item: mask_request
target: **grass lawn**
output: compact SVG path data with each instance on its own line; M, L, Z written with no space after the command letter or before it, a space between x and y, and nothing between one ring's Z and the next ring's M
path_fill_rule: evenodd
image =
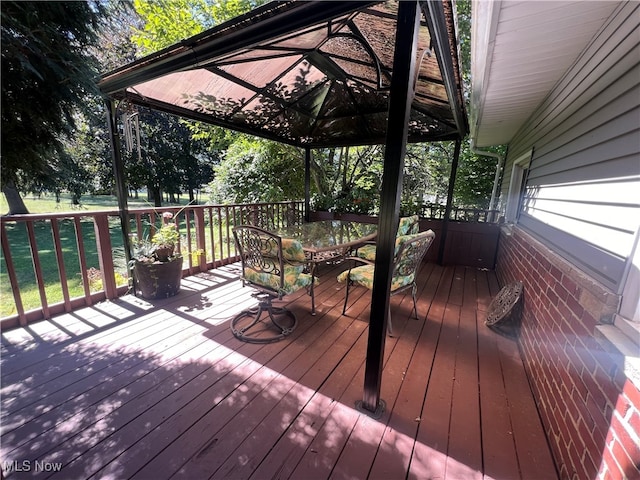
M30 213L34 214L39 213L54 213L117 209L118 207L117 197L109 195L90 195L82 196L80 200L81 204L77 206L72 205L70 195L62 193L59 204L56 200L54 195L31 196L23 197L24 202ZM130 208L149 207L152 205L141 196L139 199L128 198L128 205ZM8 211L8 206L4 195L0 195L0 212L5 213ZM186 205L189 201L185 199L181 204ZM164 206L169 206L174 204L165 203Z

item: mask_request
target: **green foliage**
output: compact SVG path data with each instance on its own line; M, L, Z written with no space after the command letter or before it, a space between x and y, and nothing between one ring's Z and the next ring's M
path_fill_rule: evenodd
M304 156L301 150L291 146L262 139L242 135L228 148L224 160L214 169L215 179L210 184L211 202L216 203L244 203L278 201L304 198Z
M314 208L340 212L359 213L376 215L379 209L379 198L383 175L384 153L382 146L347 147L338 151L329 149L318 151L319 155L314 155L318 175L322 180L319 184L318 192L312 199ZM406 215L418 213L424 201L438 202L446 198L448 180L454 147L452 142L440 142L438 143L412 144L407 145L401 200L401 214Z
M374 213L377 207L377 199L381 183L382 161L382 150L380 146L363 146L359 147L347 147L315 150L313 154L313 176L318 192L312 197L312 206L317 209L321 209L338 212L345 212L369 214Z
M468 143L461 151L454 193L455 206L462 207L487 209L489 205L495 177L496 165L496 159L491 157L477 155L471 152Z
M91 112L78 116L76 123L76 128L72 139L64 142L65 152L70 159L69 174L66 182L64 177L60 179L60 184L56 179L56 185L73 192L78 196L90 193L110 193L115 191L115 185L110 147L110 142L104 113L97 97L86 100L92 104ZM82 181L74 181L74 179L82 177Z
M155 232L152 238L152 243L157 246L162 247L175 247L179 241L180 235L174 223L170 223L164 225L159 229Z
M180 241L180 230L173 219L175 215L171 212L164 212L160 217L159 225L150 222L146 222L145 232L141 240L138 240L134 234L131 239L131 248L132 258L129 265L133 267L136 262L151 263L159 261L163 262L170 261L180 256L180 252L175 250ZM182 212L183 208L178 213Z
M145 25L141 28L136 28L131 39L137 44L142 54L149 54L201 32L211 24L207 14L207 2L203 0L134 0L133 4L136 11L143 20Z
M194 190L209 181L212 175L211 166L212 161L210 156L204 154L204 146L202 142L194 140L185 122L171 115L142 108L138 108L140 135L140 149L135 145L131 152L127 153L125 159L128 184L135 189L146 187L152 194L154 205L161 206L161 192L167 192L173 197L185 190L189 192L190 200L194 199Z
M140 47L142 54L149 54L188 38L225 21L247 12L265 1L235 0L218 1L202 0L134 0L134 8L144 22L144 26L135 30L132 39Z
M3 151L2 184L12 211L20 211L18 192L8 192L13 186L24 192L72 192L75 204L79 204L81 195L97 190L107 192L112 190L113 178L109 140L107 135L103 101L96 87L97 68L111 68L134 58L128 36L130 25L135 22L126 2L2 2L3 79L2 106Z
M438 203L446 200L454 146L453 142L431 142L433 143L413 144L407 145L407 152L405 158L405 163L403 187L401 198L401 214L408 215L418 213L423 202Z
M156 205L160 204L157 198L161 190L173 194L179 193L180 188L188 190L190 199L194 198L193 192L202 185L212 180L212 166L220 162L225 150L238 138L239 134L217 127L194 122L179 121L156 113L142 112L141 125L147 142L143 141L143 159L137 159L131 154L127 163L130 184L136 188L148 185L149 191L156 193ZM149 54L171 45L248 11L263 2L246 0L228 0L224 2L205 0L134 0L134 7L141 19L141 25L133 28L132 40L143 54Z
M105 12L101 2L17 2L3 1L1 8L2 44L2 185L10 180L19 184L20 180L42 174L55 157L55 152L63 152L62 139L70 134L75 125L74 115L75 109L81 107L86 94L98 93L95 85L96 69L95 59L88 52L88 47L96 43L100 17Z
M105 27L100 30L98 45L91 49L94 56L98 59L101 73L104 74L133 61L141 55L138 48L131 38L133 31L143 25L142 20L134 9L130 0L124 1L111 1L104 3L108 9Z
M457 16L457 36L460 47L460 56L461 70L465 92L467 93L465 98L468 103L468 94L470 92L471 80L471 4L471 0L456 0L455 4L455 8Z

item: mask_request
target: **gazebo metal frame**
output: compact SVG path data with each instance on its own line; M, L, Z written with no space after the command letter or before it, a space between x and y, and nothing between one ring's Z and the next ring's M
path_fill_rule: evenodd
M395 237L399 221L400 199L406 142L457 141L452 167L452 180L455 176L461 141L468 131L458 53L452 0L407 1L271 2L248 13L104 75L99 84L106 99L123 234L128 235L126 191L117 125L116 102L122 101L302 147L306 153L306 211L308 215L311 149L351 145L382 144L386 145L379 217L376 262L369 330L362 409L369 414L380 413L384 403L380 398L380 391ZM450 180L447 213L450 209L454 183ZM441 234L441 247L446 233L446 219Z

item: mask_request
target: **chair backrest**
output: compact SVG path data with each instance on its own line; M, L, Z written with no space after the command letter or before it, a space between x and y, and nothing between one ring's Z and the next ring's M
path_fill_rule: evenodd
M250 282L264 287L268 287L268 282L260 282L260 275L274 275L280 277L280 288L284 283L284 258L282 248L282 240L279 236L260 228L246 225L233 227L233 232L237 249L240 255L242 264L243 279ZM252 275L246 274L250 268ZM253 275L254 271L257 275Z
M396 254L394 263L393 278L406 277L406 283L413 282L418 269L427 251L432 244L436 234L432 230L428 230L417 234L407 235L398 238L399 247Z
M398 231L397 232L397 236L401 236L406 235L415 234L419 233L419 215L413 215L406 217L401 217L399 223Z
M276 294L281 297L291 290L290 279L287 275L292 275L297 278L303 271L305 263L305 255L302 245L298 240L282 238L274 233L254 226L242 225L233 228L233 232L237 249L241 256L243 281L247 282L263 291Z

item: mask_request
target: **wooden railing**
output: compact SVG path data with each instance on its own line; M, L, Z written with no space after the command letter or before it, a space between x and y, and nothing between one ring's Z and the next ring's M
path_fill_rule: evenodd
M495 223L498 221L500 210L494 210L470 208L456 207L452 207L449 219L453 221L471 222L478 223ZM424 219L435 220L440 220L444 219L446 209L445 205L437 204L422 204L420 211L420 217Z
M0 221L3 263L1 267L0 300L2 307L0 326L4 328L28 323L108 299L112 299L127 292L130 286L120 216L117 210L5 216ZM214 268L236 260L236 253L232 233L232 226L246 223L268 228L301 223L304 217L304 202L297 201L273 203L220 205L192 205L185 207L170 207L129 209L129 227L133 238L142 239L152 234L152 225L157 224L164 211L172 212L181 234L180 251L186 255L182 275L189 275Z

